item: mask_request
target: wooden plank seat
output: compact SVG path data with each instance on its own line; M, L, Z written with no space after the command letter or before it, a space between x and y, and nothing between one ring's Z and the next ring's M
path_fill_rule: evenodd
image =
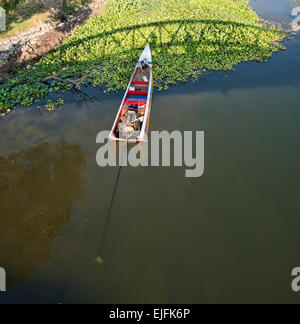
M134 90L129 90L128 93L128 95L137 95L146 96L148 95L148 91L138 90L132 91Z
M130 84L135 85L149 85L149 82L141 81L132 81L132 83Z
M125 106L126 104L129 105L138 105L143 106L141 105L146 105L146 101L138 100L131 99L133 100L128 99L124 102Z

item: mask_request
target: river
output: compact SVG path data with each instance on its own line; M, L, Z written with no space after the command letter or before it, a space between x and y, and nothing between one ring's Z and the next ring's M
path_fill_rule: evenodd
M101 244L118 169L98 167L96 163L96 135L100 130L110 130L123 94L104 95L91 88L85 90L91 95L96 95L101 101L76 101L68 95L64 106L53 113L43 112L33 108L16 110L0 121L0 265L7 270L8 291L0 294L0 303L283 303L299 303L299 295L291 290L291 270L300 265L298 246L300 248L300 200L298 196L300 188L300 74L300 34L284 42L288 50L278 52L266 63L242 63L231 72L207 72L196 83L178 84L167 92L154 92L150 126L152 130L205 131L205 173L201 178L189 179L184 177L185 167L157 168L123 168L109 221L104 248ZM257 0L250 3L262 18L288 23L292 20L291 11L297 2L286 0Z

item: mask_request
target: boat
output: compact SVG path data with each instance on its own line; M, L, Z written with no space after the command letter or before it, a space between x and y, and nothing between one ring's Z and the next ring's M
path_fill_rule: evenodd
M152 98L153 89L152 62L152 56L150 46L151 45L147 44L137 63L125 93L114 123L109 138L113 141L124 141L131 143L147 142L148 133Z

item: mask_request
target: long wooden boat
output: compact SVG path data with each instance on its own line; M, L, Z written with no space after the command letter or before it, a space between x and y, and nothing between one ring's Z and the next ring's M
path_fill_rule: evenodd
M114 141L125 141L131 143L146 142L149 128L149 124L152 98L153 89L152 62L152 56L150 46L151 45L147 44L136 66L124 96L119 110L110 134L110 139Z

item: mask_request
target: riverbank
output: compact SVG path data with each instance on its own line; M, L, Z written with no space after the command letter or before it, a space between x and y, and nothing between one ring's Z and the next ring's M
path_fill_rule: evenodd
M91 17L99 13L105 2L101 0L96 0L89 4L79 8L71 14L67 15L63 21L51 19L51 15L54 15L56 9L50 9L51 5L57 2L54 1L47 3L40 4L40 1L32 0L27 3L21 4L18 12L9 16L7 24L7 32L1 33L0 44L0 83L12 77L17 68L30 65L32 60L36 61L49 52L54 49L73 33L78 27L82 25ZM13 19L17 20L14 24L10 21ZM31 9L33 13L27 12ZM31 26L35 27L27 29ZM46 14L46 8L48 11Z
M281 42L287 34L273 27L266 28L257 15L250 7L247 0L213 0L195 0L187 2L183 0L155 0L150 6L143 0L130 1L113 0L106 5L101 15L92 18L54 51L50 53L33 67L19 70L17 76L7 82L0 90L0 106L3 113L18 105L30 106L50 93L69 90L76 86L92 85L96 87L104 87L105 93L125 88L137 58L145 43L150 42L153 53L155 86L161 91L178 82L185 82L191 77L196 79L207 70L231 70L236 65L242 62L253 61L263 62L270 58L273 53L283 49ZM67 80L77 81L76 85Z

